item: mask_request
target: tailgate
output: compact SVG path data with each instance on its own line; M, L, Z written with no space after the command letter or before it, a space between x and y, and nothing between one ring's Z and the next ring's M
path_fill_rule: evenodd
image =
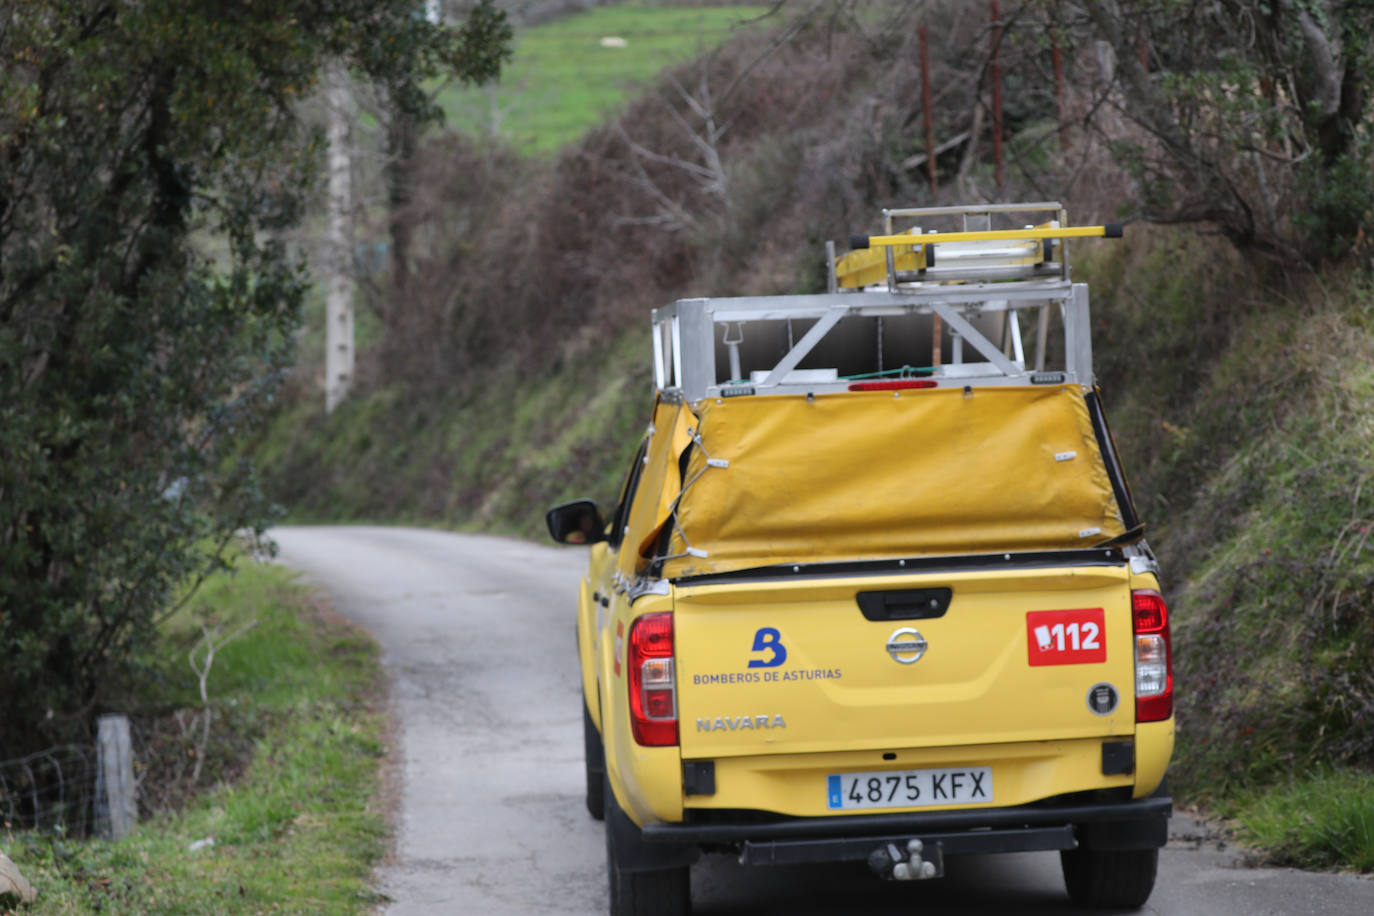
M915 748L1130 735L1134 730L1133 649L1128 568L1109 565L973 571L679 586L674 606L681 749L687 758L848 750Z

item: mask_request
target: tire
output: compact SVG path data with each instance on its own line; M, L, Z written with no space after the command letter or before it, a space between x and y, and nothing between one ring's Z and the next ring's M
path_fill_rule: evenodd
M1075 904L1087 907L1139 908L1150 898L1155 881L1158 861L1158 849L1111 851L1081 848L1061 852L1061 865L1068 894Z
M607 866L609 893L609 913L613 916L690 916L690 867L684 866L652 870L623 871L618 861L613 832L608 822L606 832ZM616 803L607 786L603 791L609 806Z
M592 818L599 821L605 818L605 772L604 751L600 735L592 721L585 699L582 705L584 740L584 765L586 786L585 795L585 803L588 811Z

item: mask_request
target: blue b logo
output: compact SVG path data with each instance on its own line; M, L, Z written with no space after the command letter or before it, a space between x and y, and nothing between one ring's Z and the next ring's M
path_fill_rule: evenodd
M748 662L748 668L773 668L783 665L787 657L787 650L781 642L780 632L775 628L763 627L756 632L753 643L752 651L757 652L767 651L770 656L766 659L753 659Z

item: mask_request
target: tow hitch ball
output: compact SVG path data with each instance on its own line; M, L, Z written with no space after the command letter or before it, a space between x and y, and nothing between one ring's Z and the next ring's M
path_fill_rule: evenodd
M931 850L926 850L922 841L914 838L907 841L904 849L895 843L888 843L874 850L867 857L867 865L878 876L885 879L904 881L929 879L939 877L943 874L941 849L937 843Z

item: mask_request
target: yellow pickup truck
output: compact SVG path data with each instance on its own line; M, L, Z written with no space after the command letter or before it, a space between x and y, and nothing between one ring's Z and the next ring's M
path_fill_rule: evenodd
M857 250L830 261L832 291L820 295L682 300L653 313L655 392L651 418L609 519L588 499L562 504L546 514L555 541L593 544L578 600L577 639L582 669L588 810L605 823L612 914L689 913L689 867L704 853L728 852L750 866L863 860L880 880L939 878L947 856L1059 849L1068 896L1086 906L1139 907L1150 895L1172 805L1164 786L1174 733L1169 615L1092 380L1087 288L1069 281L1068 237L1120 234L1115 227L1069 227L1061 206L1045 204L884 211L886 234L853 240ZM1054 217L1036 226L992 228L1044 209ZM929 232L929 222L953 217L963 224L954 232ZM903 218L923 224L897 235L892 223Z

